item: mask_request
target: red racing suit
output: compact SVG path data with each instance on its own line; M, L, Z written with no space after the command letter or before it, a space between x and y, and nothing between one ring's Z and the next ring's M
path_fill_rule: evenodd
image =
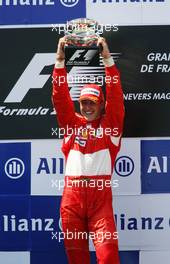
M111 80L106 82L106 94L105 113L99 118L93 121L89 122L80 114L75 113L74 105L70 96L66 77L67 75L65 68L54 68L53 75L53 90L52 99L57 115L59 126L65 130L65 134L62 149L66 159L65 181L65 185L60 209L61 213L62 225L63 230L66 235L64 241L69 263L71 264L90 263L90 258L88 244L89 236L93 241L96 251L97 260L99 264L119 264L118 247L118 238L116 230L112 205L112 200L111 177L116 156L120 148L121 137L123 128L124 112L123 93L121 87L119 72L115 65L109 67L105 67L105 80ZM103 186L99 188L99 181ZM62 83L58 81L63 79Z

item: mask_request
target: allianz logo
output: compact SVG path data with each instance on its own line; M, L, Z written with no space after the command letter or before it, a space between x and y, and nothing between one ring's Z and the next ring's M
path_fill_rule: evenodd
M5 173L9 178L13 179L17 179L23 176L23 175L25 171L25 167L24 163L21 159L14 157L9 159L8 159L5 164L4 171L5 169Z
M149 174L156 173L164 173L164 174L168 173L168 171L170 164L170 157L168 156L149 156L146 168L146 172ZM135 166L134 162L132 158L128 156L122 156L118 158L117 157L115 164L115 172L120 176L125 177L129 176L134 172Z
M165 224L169 222L169 219L164 218L166 217L158 216L148 216L150 215L145 216L131 217L133 216L128 217L128 215L124 213L119 214L114 214L117 228L119 230L125 231L128 230L138 231L141 230L162 230L166 228Z
M43 173L50 174L57 174L55 173L63 174L64 172L64 158L60 157L62 158L50 158L40 157L38 161L38 164L36 173L39 174Z
M29 218L31 219L21 218L20 219L14 215L2 215L0 220L1 224L1 231L8 232L13 232L17 231L21 232L34 231L45 231L50 232L54 231L54 219L52 218L43 218L45 219L39 218Z
M0 0L0 6L15 6L19 5L24 6L50 6L55 5L55 1L53 0ZM76 6L79 2L79 0L60 0L60 2L63 6L68 7L72 7Z
M38 163L36 173L39 174L44 173L48 175L59 173L59 174L63 174L64 172L64 159L63 157L59 158L51 158L41 157L38 159ZM13 180L21 178L24 174L25 170L25 163L19 158L14 157L9 159L8 159L5 164L4 169L5 173L9 178Z
M72 7L76 6L79 2L79 0L60 0L61 4L66 7Z
M122 156L118 158L117 157L115 164L115 172L120 176L125 177L130 176L133 172L135 167L134 162L132 158L128 156Z
M161 156L159 157L155 156L151 156L150 155L147 169L147 173L168 173L169 157L167 156Z

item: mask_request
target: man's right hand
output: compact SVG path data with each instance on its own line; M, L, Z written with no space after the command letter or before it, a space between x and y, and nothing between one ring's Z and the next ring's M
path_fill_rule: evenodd
M66 44L66 40L65 37L63 37L59 39L57 51L56 56L56 60L59 62L63 61L65 59L65 55L64 48Z

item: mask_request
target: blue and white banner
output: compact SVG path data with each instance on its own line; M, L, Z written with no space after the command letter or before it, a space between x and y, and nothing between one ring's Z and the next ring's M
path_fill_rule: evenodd
M21 25L46 24L66 23L67 21L81 17L88 17L96 20L102 24L121 25L165 25L170 24L169 10L170 6L169 0L0 0L0 25Z
M86 1L84 0L26 0L0 0L0 25L17 25L40 24L48 24L65 23L69 20L80 17L86 17Z
M1 158L0 162L1 172L0 179L1 183L0 194L0 250L26 250L55 249L56 245L62 245L63 241L61 236L60 242L56 232L61 231L59 210L61 197L64 185L64 157L61 151L61 140L35 140L24 142L20 141L14 142L0 142L0 149ZM168 174L169 140L156 140L126 139L122 139L122 149L116 160L113 180L118 182L117 188L112 188L114 196L113 200L115 217L119 234L119 244L121 250L143 250L148 249L167 250L170 243L170 229L169 225L170 221L169 213L167 209L170 202L170 198L167 180ZM151 195L154 191L155 195Z

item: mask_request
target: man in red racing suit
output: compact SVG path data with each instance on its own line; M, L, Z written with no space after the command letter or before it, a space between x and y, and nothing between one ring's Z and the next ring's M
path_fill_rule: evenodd
M65 38L61 38L58 45L57 55L55 67L53 73L53 91L52 98L60 128L64 129L65 133L62 149L66 159L65 183L60 212L61 212L62 226L64 234L64 241L69 264L78 264L82 263L86 264L90 263L89 247L88 242L90 237L92 239L95 247L98 264L119 264L118 245L118 236L116 229L112 205L112 186L111 177L116 156L120 148L120 144L123 126L124 113L123 94L121 87L119 72L115 65L110 53L106 42L104 38L99 38L98 44L102 45L101 55L105 66L106 100L105 104L102 90L100 86L94 84L86 85L81 92L79 101L81 115L75 112L73 103L70 97L67 81L67 73L64 67L64 60L65 56L64 52ZM102 112L105 105L105 113Z

